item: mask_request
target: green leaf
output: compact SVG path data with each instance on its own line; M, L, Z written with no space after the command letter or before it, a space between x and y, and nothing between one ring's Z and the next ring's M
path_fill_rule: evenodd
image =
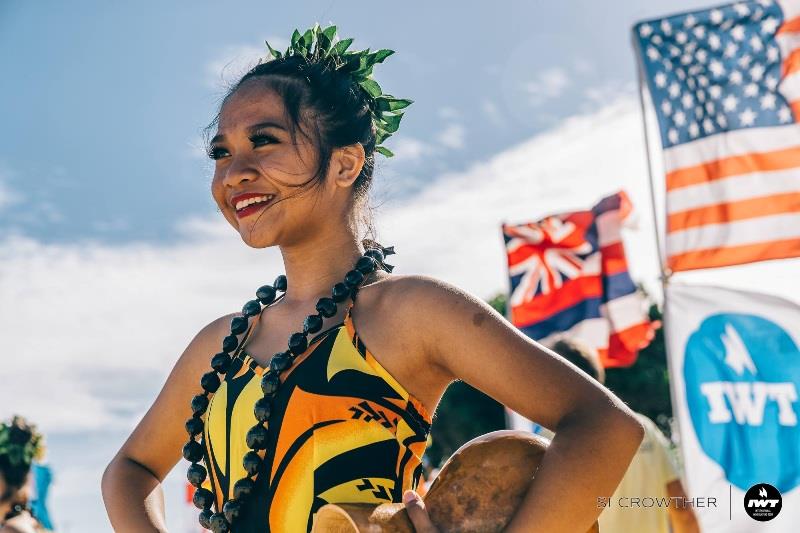
M388 132L392 133L396 132L399 127L403 114L399 113L394 115L388 114L383 114L381 118L382 124L383 129Z
M374 66L374 64L383 62L384 59L394 53L394 51L385 49L382 49L375 52L368 54L364 57L364 67Z
M313 33L314 33L312 29L309 29L304 33L302 37L304 45L308 50L313 42Z
M347 49L353 41L352 37L343 40L339 40L334 46L332 50L332 54L339 55L344 54Z
M386 157L388 158L394 156L394 153L382 146L377 146L375 149L376 152L380 153Z
M369 78L373 72L373 67L369 66L367 69L361 68L352 73L352 76L360 80Z
M377 100L378 107L380 111L396 111L404 108L408 106L413 103L413 100L407 99L397 99L390 95L384 95L379 96Z
M371 79L365 79L358 84L372 96L372 97L376 97L380 95L382 91L379 85L375 80Z
M377 51L373 54L375 58L374 61L376 63L382 63L386 58L395 53L393 50L382 49Z
M333 25L327 28L322 32L327 38L329 42L334 40L335 34L336 36L337 26Z
M302 37L298 30L296 29L295 29L291 37L291 48L295 48L297 43Z
M360 58L359 53L345 53L342 57L343 63L340 68L347 72L352 72L358 69Z
M323 58L328 55L331 44L330 39L323 33L317 34L317 50Z
M269 51L272 57L276 59L280 59L282 56L281 52L274 50L271 46L267 41L265 41Z

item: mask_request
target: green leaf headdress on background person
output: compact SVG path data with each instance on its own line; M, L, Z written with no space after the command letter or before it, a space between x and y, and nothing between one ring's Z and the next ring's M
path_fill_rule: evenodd
M44 447L43 436L37 431L35 426L30 424L23 418L15 415L10 422L0 422L0 457L5 459L12 469L28 470L34 460L42 460L44 453Z
M369 48L358 51L348 49L352 42L352 38L338 39L336 26L322 28L317 22L314 27L301 34L296 28L291 37L291 43L285 52L276 51L266 42L269 52L273 59L281 59L288 56L298 55L308 59L327 61L334 70L347 73L360 87L366 94L376 131L376 151L389 158L395 154L380 144L398 130L403 114L402 110L412 103L412 100L396 98L389 94L384 94L380 86L372 77L374 64L381 63L395 51L382 48L371 53Z

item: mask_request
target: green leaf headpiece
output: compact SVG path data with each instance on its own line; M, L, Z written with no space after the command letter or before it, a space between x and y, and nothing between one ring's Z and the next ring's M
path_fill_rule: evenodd
M14 416L10 423L0 421L0 456L5 456L12 467L29 467L34 459L39 460L43 459L44 449L43 437L33 425L29 425L22 417Z
M348 50L354 39L338 39L336 26L321 28L317 22L314 27L301 34L296 28L291 37L291 43L285 52L276 51L266 42L270 55L277 60L292 55L298 55L308 59L328 60L334 70L345 72L367 93L374 124L376 128L376 151L387 157L395 155L380 144L398 130L403 113L401 110L412 104L413 100L396 98L389 94L384 94L380 86L372 77L374 65L382 62L395 51L382 48L371 53L369 48L360 51Z

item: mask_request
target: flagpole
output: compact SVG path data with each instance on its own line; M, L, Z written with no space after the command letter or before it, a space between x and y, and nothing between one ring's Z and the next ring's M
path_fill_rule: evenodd
M655 187L651 159L650 141L648 132L646 108L644 100L644 91L646 87L640 45L634 27L631 33L632 41L636 63L639 99L642 116L651 202L659 268L659 277L662 293L662 327L667 359L667 367L669 378L670 401L672 405L674 425L669 429L677 428L678 437L678 452L681 462L681 468L683 472L682 480L685 484L687 477L685 473L685 459L682 436L684 432L680 425L680 419L676 415L677 397L675 389L675 381L672 377L672 361L669 348L667 330L668 325L667 314L668 303L667 292L667 287L671 273L666 266L662 250L655 196Z
M657 208L656 210L655 187L651 159L651 146L648 131L646 109L644 101L644 91L645 83L641 59L641 53L634 29L632 31L632 38L636 62L636 66L640 107L642 115L646 154L647 167L649 180L649 188L657 251L659 271L659 277L662 287L662 298L666 298L665 286L668 281L669 275L665 266L665 262L662 251L662 245L659 230Z

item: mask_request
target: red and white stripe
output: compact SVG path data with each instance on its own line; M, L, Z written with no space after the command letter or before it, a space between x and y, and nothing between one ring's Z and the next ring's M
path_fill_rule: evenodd
M744 129L718 134L664 150L667 222L666 250L668 267L673 271L709 268L800 256L800 124L792 123L784 126ZM784 13L784 23L776 33L784 64L779 90L789 102L796 120L800 115L800 0L779 1Z

